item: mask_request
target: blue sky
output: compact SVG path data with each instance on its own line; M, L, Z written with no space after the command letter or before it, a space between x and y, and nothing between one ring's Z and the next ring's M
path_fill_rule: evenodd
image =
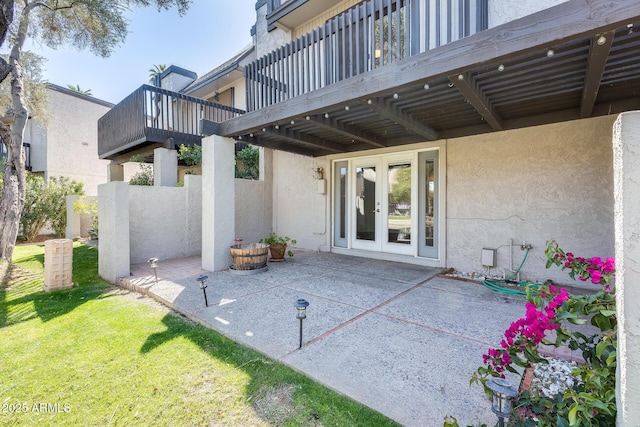
M73 48L61 47L55 51L35 44L26 48L46 58L43 75L47 81L65 87L69 84L79 85L81 89L91 89L93 97L116 103L143 84L148 82L149 69L155 64L177 65L202 75L224 62L251 42L250 29L255 22L255 0L195 0L184 17L180 17L175 10L159 12L153 7L135 10L128 14L130 32L125 43L108 58L101 58L88 52L82 52Z

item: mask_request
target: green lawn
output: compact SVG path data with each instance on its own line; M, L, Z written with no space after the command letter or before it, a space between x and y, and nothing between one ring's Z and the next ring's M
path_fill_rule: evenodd
M396 424L379 414L317 384L300 374L254 351L238 345L215 332L193 323L142 297L111 286L97 276L97 249L77 243L74 247L74 290L43 293L43 245L17 246L14 257L17 267L0 269L3 280L0 291L0 425L60 426L64 425L111 426L199 426L203 425L230 426L288 425L293 426L380 426Z

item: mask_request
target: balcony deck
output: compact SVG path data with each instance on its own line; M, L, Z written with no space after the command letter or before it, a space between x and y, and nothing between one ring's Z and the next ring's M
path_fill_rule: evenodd
M216 129L219 134L254 144L311 156L321 156L506 130L622 112L640 108L640 9L636 0L605 1L570 0L556 6L497 27L482 31L413 55L398 56L397 45L380 50L380 58L388 58L388 63L373 68L371 58L357 44L346 42L350 33L347 28L355 9L326 26L260 59L246 70L249 90L249 113L220 124ZM323 32L332 37L329 50L318 49ZM382 4L404 4L387 0L372 0L363 10ZM334 57L339 68L313 68L310 64L331 64ZM344 29L336 33L334 27L344 21Z
M244 111L148 85L143 85L114 107L98 121L98 154L101 159L127 158L128 153L146 148L150 151L157 146L174 144L197 145L201 144L200 119L218 123L243 114Z

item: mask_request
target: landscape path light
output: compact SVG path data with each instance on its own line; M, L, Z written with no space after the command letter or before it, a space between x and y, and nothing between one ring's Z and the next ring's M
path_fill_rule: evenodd
M148 261L151 267L154 271L155 279L157 285L158 282L157 270L158 264L158 258L153 257L152 259L151 257Z
M499 422L499 427L504 427L504 418L510 417L512 413L512 401L518 394L518 390L507 381L501 378L492 378L487 381L487 386L492 392L492 411L498 416Z
M300 321L299 340L299 349L302 345L303 327L303 321L306 317L306 309L310 304L304 299L298 299L294 305L297 310L296 317Z
M208 276L204 275L200 276L196 279L198 281L200 289L204 290L203 291L205 302L205 306L208 307L208 303L206 291L207 285Z

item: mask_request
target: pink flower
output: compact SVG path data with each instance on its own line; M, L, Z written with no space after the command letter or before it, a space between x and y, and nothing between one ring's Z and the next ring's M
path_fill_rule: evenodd
M591 280L593 284L599 284L602 278L602 273L599 271L596 270L591 273Z
M603 266L603 272L608 274L609 273L613 273L615 270L615 262L614 258L609 258L611 257L607 258Z
M556 287L552 284L550 284L549 287L549 291L554 294L557 292L557 291Z

